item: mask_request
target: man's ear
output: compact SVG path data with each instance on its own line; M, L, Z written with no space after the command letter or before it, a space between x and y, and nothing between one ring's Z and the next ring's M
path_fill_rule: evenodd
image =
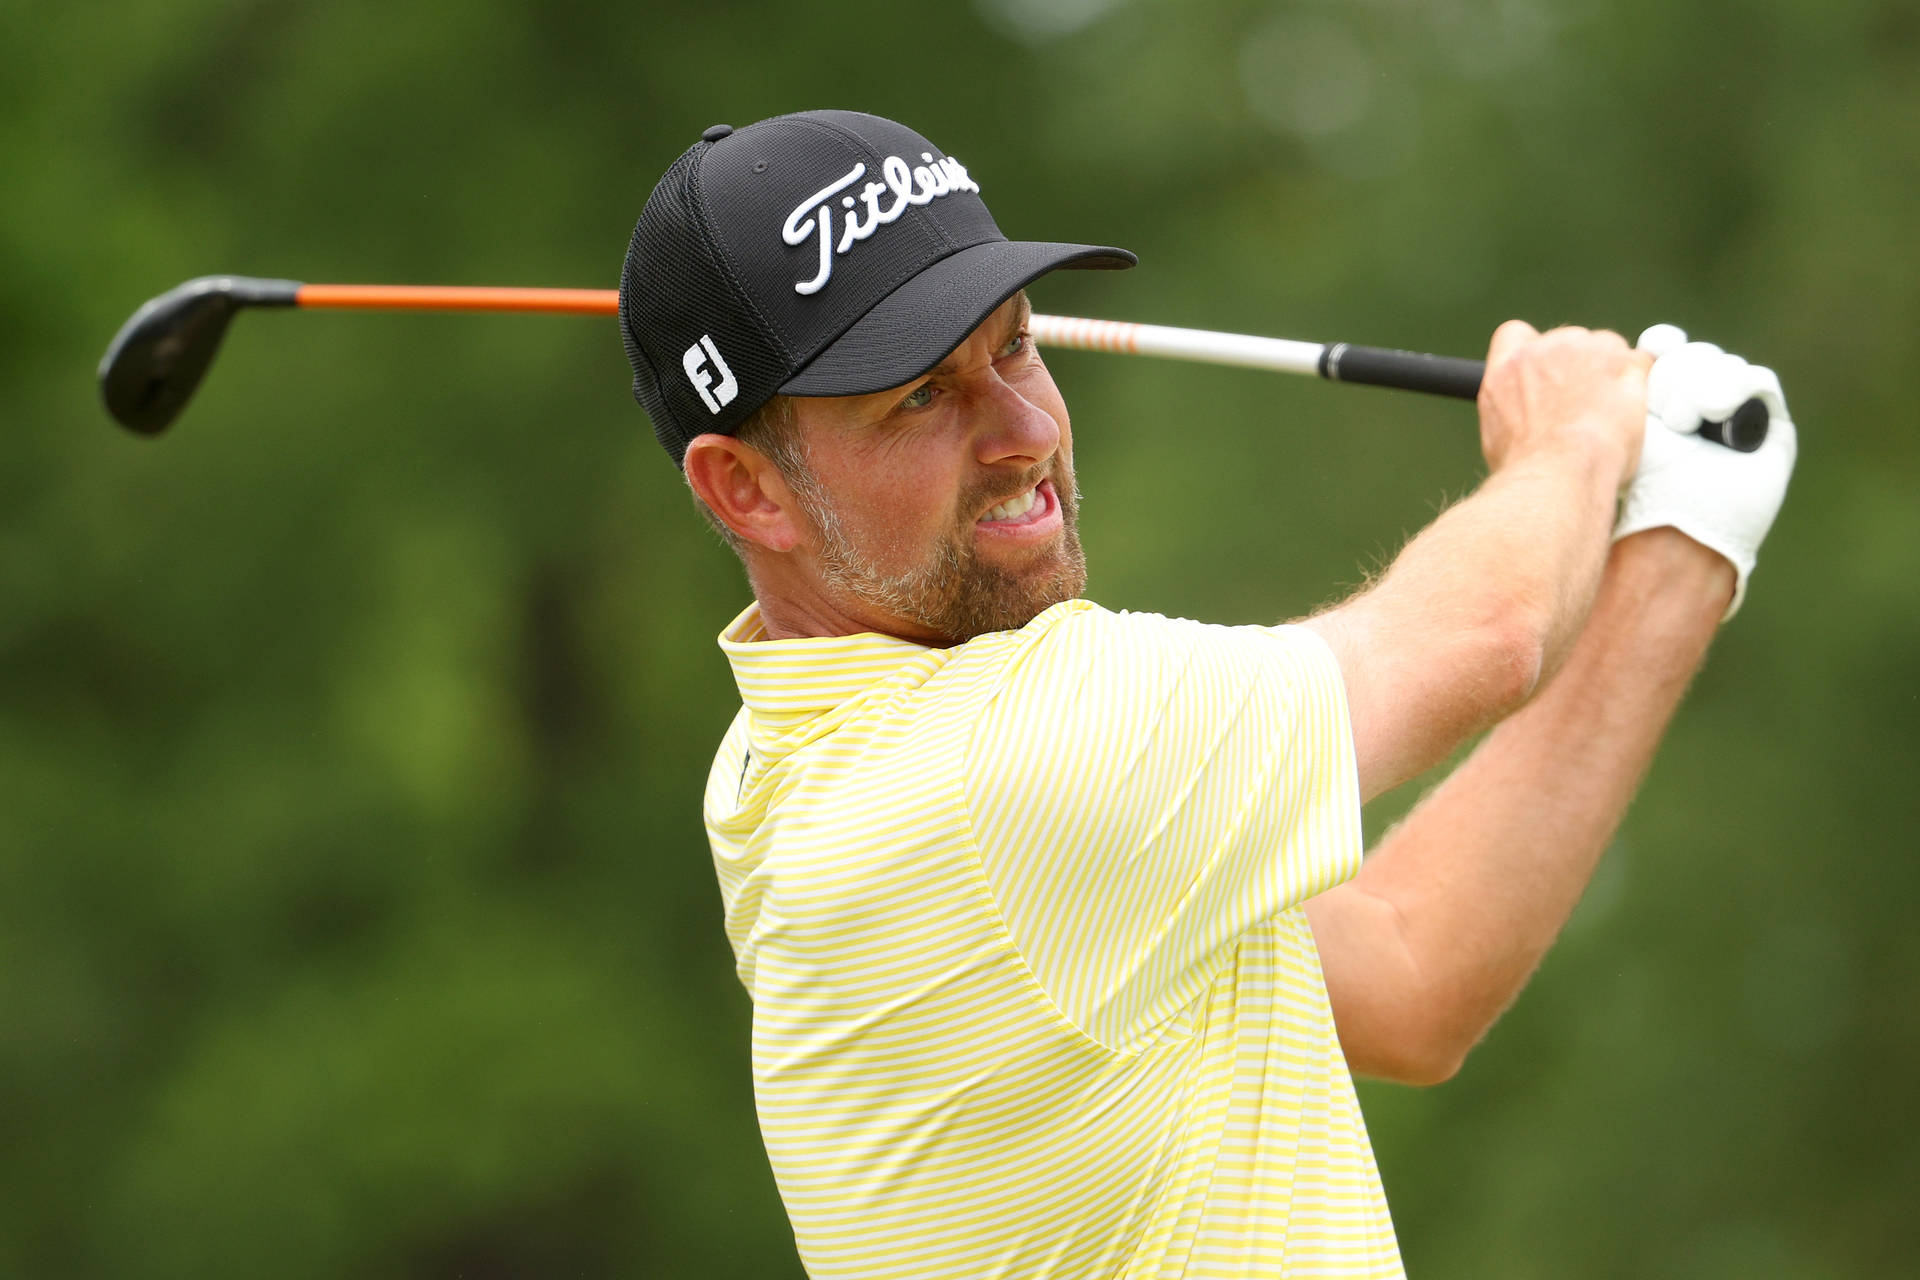
M797 516L797 503L777 467L757 449L731 436L709 433L698 436L688 444L683 468L691 489L728 528L745 540L779 553L791 550L800 542L802 529Z

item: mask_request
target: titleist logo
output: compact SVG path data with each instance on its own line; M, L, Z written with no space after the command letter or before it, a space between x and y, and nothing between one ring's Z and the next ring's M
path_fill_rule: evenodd
M838 201L846 211L837 243L833 228L834 198L867 174L865 163L857 163L846 175L802 201L788 216L782 227L782 238L788 246L801 246L810 236L818 239L818 272L812 279L794 284L795 291L806 296L817 292L829 282L834 255L846 253L855 243L871 236L879 227L897 221L909 206L924 206L940 196L957 191L981 191L962 164L950 155L936 160L931 153L922 152L922 165L911 166L899 156L889 156L881 164L882 181L866 183L857 196L847 193Z

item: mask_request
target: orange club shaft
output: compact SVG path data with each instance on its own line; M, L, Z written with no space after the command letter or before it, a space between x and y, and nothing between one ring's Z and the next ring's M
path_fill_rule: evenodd
M618 313L618 291L602 289L302 284L295 293L295 306L311 309L382 309L556 313L612 316Z

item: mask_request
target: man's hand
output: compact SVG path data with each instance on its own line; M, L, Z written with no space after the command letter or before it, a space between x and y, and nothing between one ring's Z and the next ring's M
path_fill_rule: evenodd
M1494 332L1479 400L1483 453L1491 471L1497 472L1514 459L1542 450L1564 450L1571 445L1592 443L1618 451L1622 476L1632 475L1639 454L1646 411L1646 380L1652 357L1630 348L1620 334L1571 327L1559 328L1542 335L1522 320L1511 320Z
M1685 334L1669 326L1657 326L1641 336L1641 346L1661 348L1647 382L1648 424L1644 448L1614 532L1615 540L1650 529L1671 526L1726 558L1736 569L1736 585L1725 618L1738 610L1759 549L1780 507L1797 454L1797 436L1775 374L1707 343L1685 341ZM1767 441L1754 453L1739 453L1697 435L1701 421L1724 421L1749 398L1759 398L1770 413Z

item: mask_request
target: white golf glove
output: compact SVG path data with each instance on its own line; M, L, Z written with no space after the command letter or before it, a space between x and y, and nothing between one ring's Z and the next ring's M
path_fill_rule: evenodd
M1725 557L1736 568L1736 589L1723 621L1738 611L1760 546L1781 505L1797 452L1797 437L1775 374L1708 343L1686 341L1685 333L1670 325L1655 325L1640 336L1639 347L1657 356L1648 376L1646 429L1639 465L1625 495L1613 539L1668 525ZM1725 422L1749 397L1764 403L1771 417L1765 442L1756 452L1742 453L1698 435L1702 421Z

